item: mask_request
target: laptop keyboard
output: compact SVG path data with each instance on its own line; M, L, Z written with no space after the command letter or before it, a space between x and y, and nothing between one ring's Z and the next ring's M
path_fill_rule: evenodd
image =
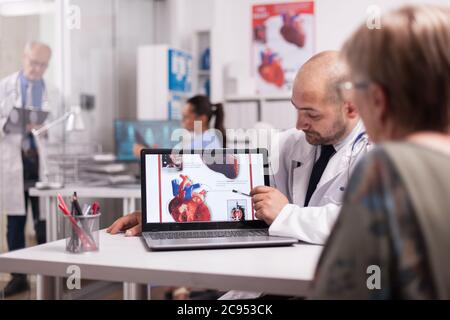
M181 239L204 238L211 238L234 237L245 237L264 236L268 236L268 230L209 230L207 231L178 231L166 232L148 233L151 239L155 240L170 239Z

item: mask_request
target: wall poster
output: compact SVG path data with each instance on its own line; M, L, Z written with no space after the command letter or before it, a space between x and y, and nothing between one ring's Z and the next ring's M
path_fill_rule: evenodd
M255 5L252 8L253 52L252 51L253 68L256 78L256 86L258 94L290 94L296 73L302 64L310 58L314 53L315 49L314 1L301 1L295 2L273 4Z

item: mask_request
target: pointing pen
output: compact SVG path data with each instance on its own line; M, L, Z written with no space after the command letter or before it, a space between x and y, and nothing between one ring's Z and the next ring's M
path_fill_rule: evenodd
M251 197L251 195L241 192L237 190L233 189L232 192L243 195L249 197Z

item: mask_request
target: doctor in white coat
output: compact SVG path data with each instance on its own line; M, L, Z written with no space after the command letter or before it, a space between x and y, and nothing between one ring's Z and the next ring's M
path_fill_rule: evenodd
M339 213L344 192L351 172L356 162L367 152L370 144L355 106L339 97L337 87L346 78L347 69L339 60L339 52L327 51L316 55L306 62L299 71L294 82L292 101L298 113L296 128L288 130L280 134L278 142L274 146L271 158L273 173L273 187L255 187L251 193L257 217L267 222L270 226L269 231L270 235L291 236L303 241L318 244L324 244L328 237ZM327 159L321 159L321 153L329 152Z
M24 179L24 169L22 156L24 143L29 143L30 139L25 138L21 133L8 132L6 124L11 111L14 107L22 107L27 106L38 107L46 111L53 111L48 118L57 116L55 110L59 110L59 95L56 89L51 89L44 81L42 77L46 70L51 56L51 50L47 45L37 42L30 42L25 47L23 58L23 69L1 80L0 81L0 214L8 214L8 246L11 251L25 247L24 230L26 218L26 201L30 200L32 206L38 243L45 241L45 224L39 218L39 207L37 198L31 198L26 194L27 190ZM22 291L28 287L25 276L13 274L13 277L4 290L6 296ZM27 132L31 132L31 125L27 125ZM42 165L44 159L39 159L38 165ZM38 153L39 158L42 153Z
M334 51L325 51L314 56L304 64L297 74L293 87L292 102L298 113L296 128L282 132L274 142L271 153L272 183L273 187L261 186L254 188L251 193L257 218L262 219L269 225L269 235L290 236L309 243L324 244L328 237L340 211L344 192L354 165L369 149L369 142L355 106L339 97L337 88L347 77L347 68L339 61L339 53ZM229 291L219 299L226 300L259 298L260 292ZM264 298L276 298L269 295Z

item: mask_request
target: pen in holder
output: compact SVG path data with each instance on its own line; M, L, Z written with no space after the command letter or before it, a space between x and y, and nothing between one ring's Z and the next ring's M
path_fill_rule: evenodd
M65 217L64 226L64 232L66 239L66 250L70 252L76 253L92 251L96 251L99 250L99 223L100 215L98 203L94 202L92 206L86 206L84 212L82 212L75 191L72 201L72 209L70 212L61 195L58 195L58 207Z
M99 222L101 214L99 213L93 215L71 216L65 216L65 228L64 226L66 241L66 251L74 253L79 253L99 250Z

